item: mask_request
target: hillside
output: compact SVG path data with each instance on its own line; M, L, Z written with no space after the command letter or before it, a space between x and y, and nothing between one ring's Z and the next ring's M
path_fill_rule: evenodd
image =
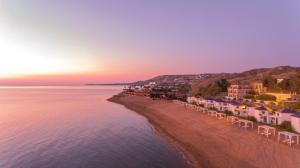
M194 75L163 75L152 78L148 80L143 81L139 81L132 84L135 85L140 85L147 84L150 82L155 82L158 84L170 84L189 83L192 81L200 81L211 78L212 77L216 75L214 74L196 74Z
M164 83L189 83L191 86L193 94L194 93L198 91L200 87L204 87L209 85L218 80L223 79L227 79L229 83L233 84L234 83L246 84L249 83L254 82L261 81L266 77L270 76L277 79L294 79L297 75L297 73L300 74L300 67L282 66L278 66L280 67L269 68L265 68L255 69L239 73L224 73L208 74L186 75L166 75L158 76L148 80L144 81L137 82L134 84L145 84L151 82L155 82L159 84Z

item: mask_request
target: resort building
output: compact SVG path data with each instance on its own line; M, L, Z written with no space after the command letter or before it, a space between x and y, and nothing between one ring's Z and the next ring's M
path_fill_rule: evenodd
M246 95L247 95L248 92L252 90L246 85L240 85L236 84L234 85L230 85L232 86L228 87L228 97L230 98L239 99L237 98L242 98Z
M291 124L293 128L296 132L300 133L300 113L293 111L294 110L285 109L278 111L273 111L264 106L260 106L258 107L254 105L243 105L238 102L234 101L228 101L221 99L204 98L198 97L187 97L187 102L191 104L203 105L205 108L210 109L214 109L218 111L230 111L232 112L234 116L238 116L245 117L251 116L255 118L259 122L267 124L275 125L279 125L283 123L285 121L291 122Z
M188 96L187 101L189 104L193 104L197 102L196 100L198 99L195 97L189 97Z
M296 132L300 133L300 113L296 113L290 117L291 121L291 124L293 128Z
M276 125L280 125L281 124L285 121L291 121L291 116L295 115L296 114L298 113L292 110L286 109L283 110L279 112L276 112L278 120L278 122L276 122Z
M251 85L250 85L253 91L257 94L261 94L266 92L267 90L267 88L263 86L263 83L259 82L253 82L255 83L251 83Z
M246 108L247 107L243 105L240 105L236 106L235 110L231 112L233 112L233 115L238 116L247 117L248 116L248 112Z
M217 109L219 111L229 111L229 103L226 102L220 99L215 99L213 102L213 108Z
M248 115L256 118L258 122L260 122L273 125L279 125L283 123L285 121L291 121L291 116L297 113L297 112L287 109L286 109L279 111L272 112L265 107L263 106L256 108L250 108Z
M266 107L262 106L258 107L255 107L257 108L253 107L248 109L248 115L251 116L255 117L258 122L266 123L270 123L269 118L269 116L273 115L272 114Z

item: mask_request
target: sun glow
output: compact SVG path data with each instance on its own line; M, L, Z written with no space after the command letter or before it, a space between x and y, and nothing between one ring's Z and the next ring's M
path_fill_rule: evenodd
M12 42L11 40L0 40L0 78L13 78L18 76L27 75L35 75L63 73L67 73L76 72L82 70L82 67L79 67L78 63L69 59L59 57L58 52L44 51L37 47L30 46L25 43Z
M89 71L93 68L93 63L86 62L87 59L82 59L85 57L79 57L79 55L87 55L90 53L81 49L76 48L64 47L60 46L60 44L54 45L42 43L34 42L27 38L21 37L17 34L10 30L3 27L0 22L0 79L7 78L16 78L24 76L37 75L70 74L77 73L81 73Z

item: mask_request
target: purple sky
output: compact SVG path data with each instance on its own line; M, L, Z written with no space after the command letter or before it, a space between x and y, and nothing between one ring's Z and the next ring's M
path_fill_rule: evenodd
M176 0L172 1L162 0L52 0L45 1L41 0L0 0L0 7L2 11L2 26L13 28L12 32L17 34L24 40L41 46L46 54L41 56L48 59L55 59L59 62L63 58L66 63L77 60L77 64L74 69L91 76L90 81L95 80L102 82L125 80L131 81L150 77L161 74L224 72L234 72L247 70L253 68L285 65L300 66L300 0L253 0L249 1L233 0ZM15 57L24 57L24 55L15 55ZM57 51L51 54L47 51Z

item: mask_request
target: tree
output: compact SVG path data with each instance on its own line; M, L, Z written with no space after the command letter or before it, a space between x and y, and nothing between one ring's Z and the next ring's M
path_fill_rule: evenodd
M213 97L223 92L226 92L229 85L228 81L225 79L221 79L219 80L218 80L213 83L212 83L205 87L200 87L198 91L197 95L205 97Z
M294 75L289 79L285 79L281 82L278 85L276 79L271 76L268 76L263 79L263 82L264 86L268 87L268 89L278 91L295 92L300 92L300 70L298 70L295 75Z
M287 121L283 121L285 122L282 122L279 126L280 129L288 131L293 131L293 129L291 123L292 122Z
M286 103L282 106L285 108L289 108L288 109L300 112L300 100L299 100L295 103Z
M226 79L223 79L216 81L216 85L220 88L221 92L227 92L227 89L229 85L229 83Z
M180 84L178 88L179 93L184 94L185 94L185 95L189 93L191 89L191 86L188 84Z
M263 78L263 85L268 88L268 89L273 90L277 89L277 79L276 79L271 76L267 76Z
M278 84L278 87L282 90L289 91L291 88L292 82L290 81L292 80L286 79L284 80Z
M290 82L289 91L296 92L300 92L300 78L297 74L296 76L290 79Z

